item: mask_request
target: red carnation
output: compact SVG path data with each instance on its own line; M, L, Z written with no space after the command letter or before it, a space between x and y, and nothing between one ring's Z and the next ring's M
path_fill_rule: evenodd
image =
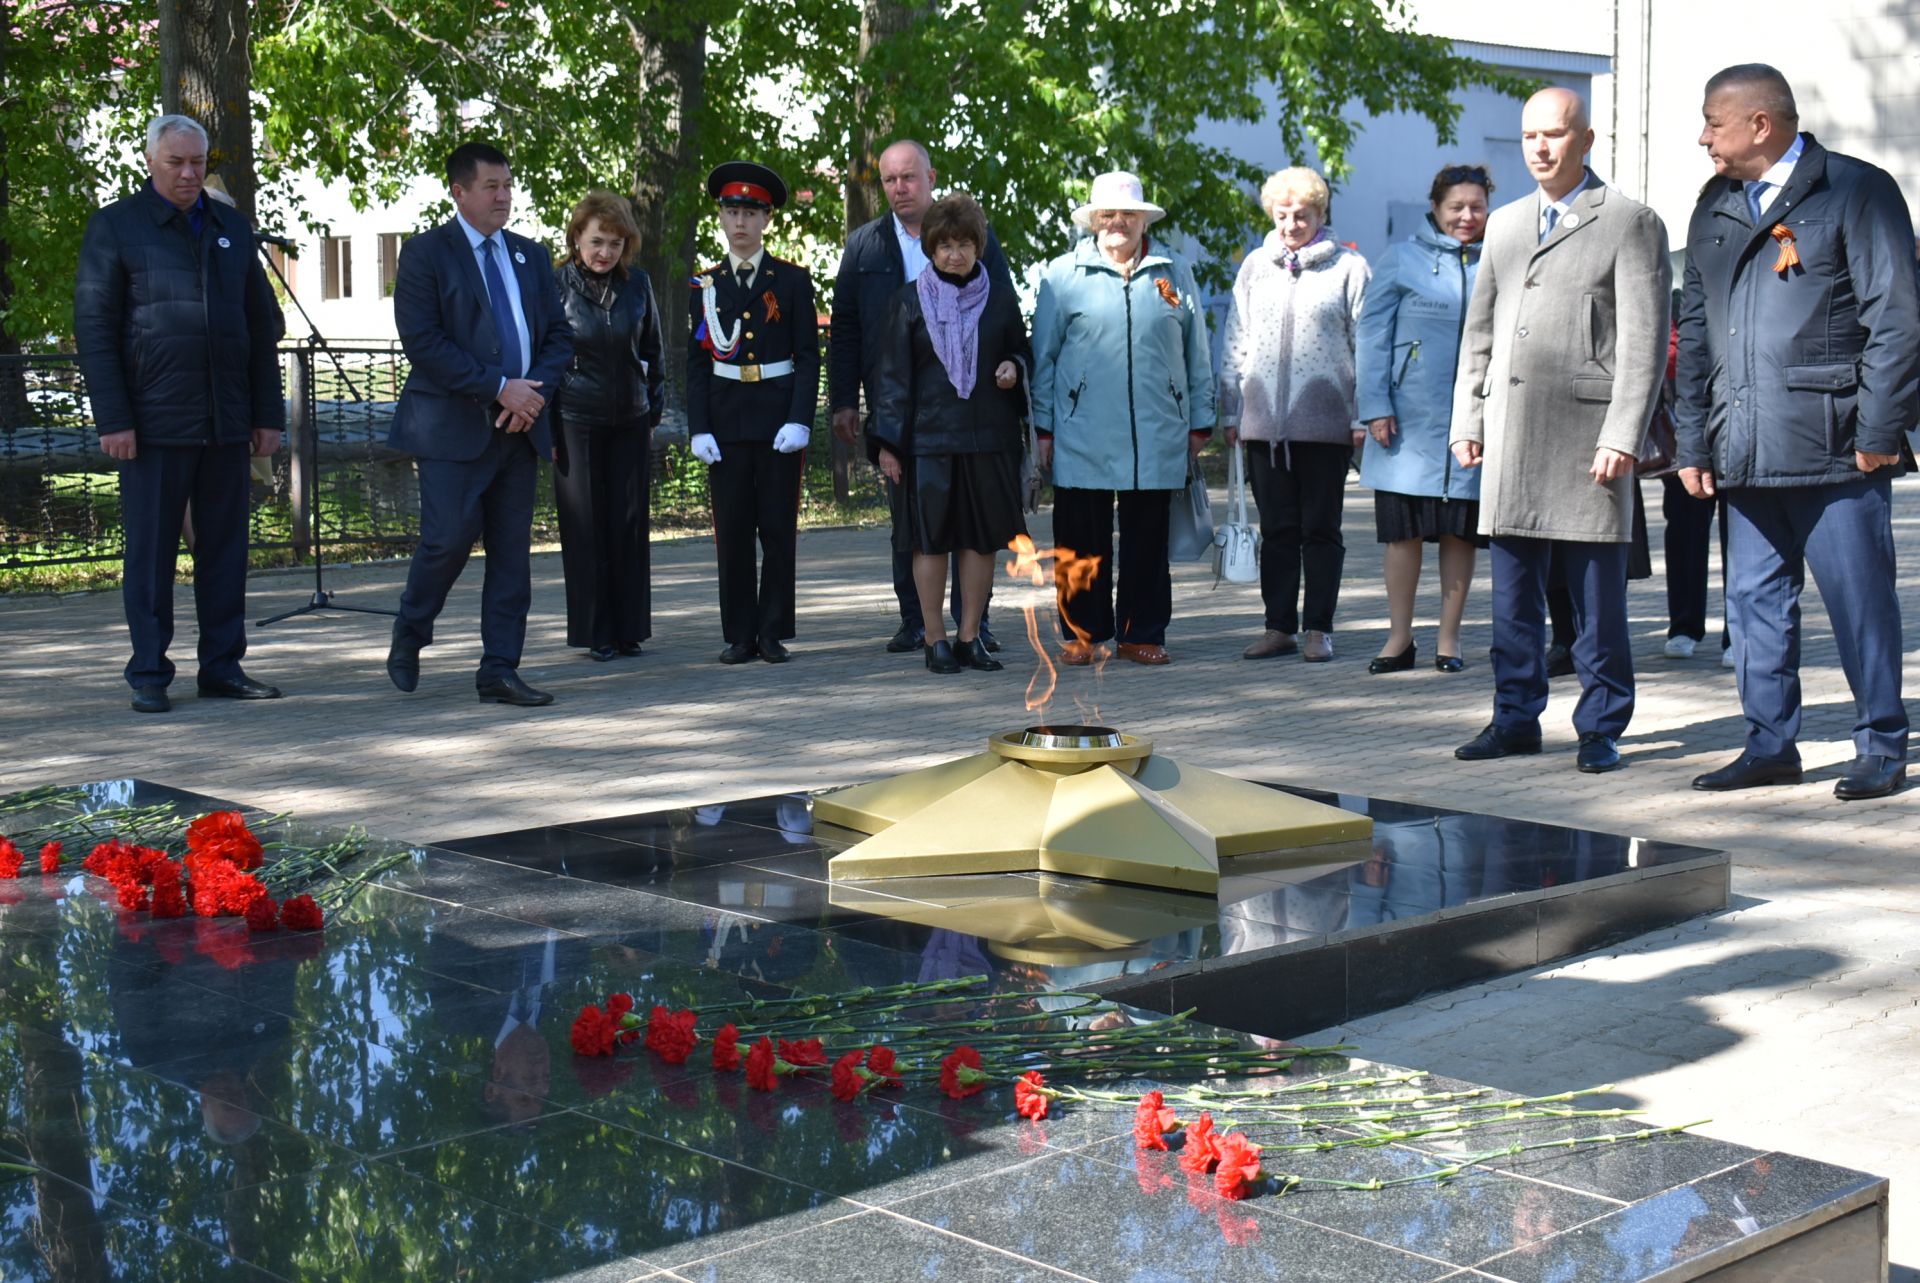
M189 852L194 855L220 859L243 871L254 869L262 863L262 845L249 829L239 811L228 810L209 813L201 817L188 826L185 836Z
M23 854L10 839L0 835L0 879L11 879L17 877L24 859Z
M742 1061L738 1048L738 1029L733 1023L727 1023L716 1033L712 1047L712 1064L716 1071L730 1072L740 1069Z
M630 994L622 992L610 993L605 1004L605 1009L610 1018L618 1021L626 1014L634 1009L634 1001Z
M1195 1123L1186 1130L1185 1141L1179 1157L1180 1166L1188 1172L1203 1173L1212 1171L1219 1158L1219 1138L1214 1129L1210 1113L1202 1112Z
M900 1087L901 1079L898 1069L895 1052L891 1048L877 1045L869 1050L866 1060L866 1067L879 1077L885 1080L881 1085L888 1087Z
M763 1036L754 1043L746 1057L745 1070L749 1087L761 1091L773 1091L777 1085L778 1080L775 1068L775 1051L770 1038Z
M62 842L55 840L44 843L39 854L39 867L43 875L55 874L59 871L62 854Z
M1136 1144L1142 1149L1167 1150L1164 1135L1180 1129L1181 1125L1174 1110L1165 1107L1162 1093L1156 1090L1144 1094L1137 1105L1134 1133Z
M1017 1112L1024 1118L1039 1120L1047 1116L1051 1094L1045 1088L1043 1075L1037 1071L1027 1071L1015 1082L1014 1091Z
M778 1057L794 1069L801 1070L826 1066L828 1062L821 1039L815 1038L789 1041L781 1039L778 1045Z
M694 1029L698 1018L692 1010L683 1010L668 1015L655 1036L654 1022L650 1021L648 1035L649 1045L668 1064L683 1064L700 1041Z
M128 879L113 882L118 904L121 909L129 911L143 911L148 909L150 904L150 889L147 884ZM175 894L178 894L176 885Z
M170 861L162 860L152 867L152 894L150 912L154 918L176 918L186 916L188 907L180 885L180 867Z
M960 1045L941 1061L940 1087L950 1098L960 1099L976 1094L987 1085L989 1078L981 1069L981 1058L978 1051L967 1045Z
M285 929L293 931L320 930L323 925L323 913L311 895L303 894L289 899L281 907L281 923Z
M190 852L186 858L192 889L193 910L201 917L244 915L254 900L267 894L265 887L252 875L241 871L234 865L222 859Z
M834 1064L832 1072L831 1091L836 1098L845 1101L852 1101L866 1088L869 1078L862 1064L862 1052L856 1049L841 1056Z
M261 933L276 931L279 926L279 907L269 895L263 895L253 900L246 910L245 921L250 931Z
M1229 1132L1218 1140L1218 1167L1215 1173L1215 1191L1224 1198L1235 1200L1243 1199L1253 1192L1253 1187L1261 1178L1260 1154L1261 1147L1250 1142L1242 1134Z
M572 1027L570 1037L575 1054L586 1056L612 1056L616 1029L603 1010L595 1005L583 1006Z

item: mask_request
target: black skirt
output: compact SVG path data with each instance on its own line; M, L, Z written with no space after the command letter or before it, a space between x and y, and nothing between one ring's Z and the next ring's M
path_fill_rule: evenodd
M995 554L1027 530L1020 502L1019 456L1013 453L995 452L903 457L903 482L907 504L907 521L894 523L894 550L906 553L945 554L962 549Z
M1465 540L1480 548L1488 548L1489 540L1477 532L1479 505L1477 500L1450 500L1435 496L1416 496L1387 491L1375 491L1377 541L1383 544L1413 539L1436 543L1443 534Z

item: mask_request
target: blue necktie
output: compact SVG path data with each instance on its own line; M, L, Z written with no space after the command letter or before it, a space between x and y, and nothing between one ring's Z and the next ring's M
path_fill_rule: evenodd
M1753 224L1757 227L1762 217L1761 202L1765 189L1770 185L1762 181L1754 180L1746 183L1746 193Z
M524 373L523 360L506 283L500 271L494 251L496 243L490 236L481 243L485 253L484 274L490 302L490 308L501 345L501 362L507 378L520 378Z
M1544 212L1543 227L1539 237L1542 242L1551 234L1558 220L1559 211L1556 206L1549 205Z

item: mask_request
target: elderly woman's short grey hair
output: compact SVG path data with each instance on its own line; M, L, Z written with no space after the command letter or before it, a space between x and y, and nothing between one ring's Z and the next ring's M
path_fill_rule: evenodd
M1330 189L1324 178L1316 171L1307 167L1291 167L1272 174L1263 184L1260 194L1261 208L1272 218L1277 205L1292 203L1304 203L1314 208L1323 223L1327 220L1330 202Z
M162 141L168 134L185 133L195 137L203 148L209 147L209 137L203 126L191 117L179 114L164 114L153 119L147 126L145 152L149 158L157 155Z

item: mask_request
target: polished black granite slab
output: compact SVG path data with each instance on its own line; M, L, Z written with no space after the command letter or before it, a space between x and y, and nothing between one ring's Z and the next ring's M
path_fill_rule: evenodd
M236 923L121 916L82 875L0 882L0 1279L433 1279L437 1280L1086 1279L1492 1280L1861 1278L1884 1240L1885 1181L1822 1164L1695 1137L1507 1155L1455 1181L1364 1192L1314 1190L1229 1203L1188 1182L1170 1154L1136 1154L1126 1115L1074 1107L1040 1123L1018 1119L1006 1087L958 1103L926 1090L844 1104L814 1081L759 1094L705 1064L575 1058L566 1033L579 1005L624 989L642 1006L716 1004L984 972L1002 992L1105 983L1201 963L1194 977L1233 987L1219 963L1324 942L1373 940L1383 923L1487 918L1473 904L1511 911L1520 885L1547 901L1632 887L1698 867L1700 852L1374 804L1386 840L1338 868L1236 874L1219 905L1050 877L928 891L891 883L850 898L825 882L823 859L858 836L813 828L803 798L787 797L396 850L405 854L317 934L251 937ZM1364 1182L1427 1171L1464 1151L1435 1140L1285 1153L1288 1140L1344 1134L1266 1126L1270 1170ZM997 917L1126 939L1110 956L969 936L950 925L982 903ZM91 790L88 806L174 804L190 815L217 803L125 780ZM1297 1079L1351 1072L1366 1063L1330 1059L1298 1065ZM1577 1137L1619 1124L1569 1120L1549 1134ZM1382 954L1371 967L1432 965ZM1432 1078L1420 1091L1469 1088Z

